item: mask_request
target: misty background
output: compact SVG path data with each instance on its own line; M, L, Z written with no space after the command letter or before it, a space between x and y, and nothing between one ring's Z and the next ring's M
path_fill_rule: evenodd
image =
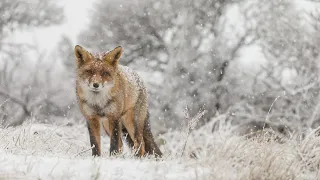
M1 126L17 126L29 119L39 122L63 125L71 125L85 122L76 102L75 89L75 59L73 53L74 47L77 43L91 51L108 51L121 44L124 51L120 62L135 70L143 77L148 89L151 124L156 133L165 132L169 129L179 129L187 124L186 109L192 117L201 110L205 110L205 114L198 124L198 128L207 123L220 114L226 114L231 124L241 124L253 121L267 121L273 123L286 125L295 130L302 130L306 128L317 128L320 124L320 84L319 80L320 60L319 56L320 34L320 3L315 0L165 0L106 1L96 0L91 2L71 0L65 2L49 0L1 0L0 5L0 122Z

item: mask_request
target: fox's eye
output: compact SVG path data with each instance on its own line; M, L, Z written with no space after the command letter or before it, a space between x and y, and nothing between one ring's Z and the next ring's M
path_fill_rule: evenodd
M86 73L92 75L95 73L91 70L87 70Z
M110 75L108 71L107 73L106 71L101 74L104 76L109 76Z

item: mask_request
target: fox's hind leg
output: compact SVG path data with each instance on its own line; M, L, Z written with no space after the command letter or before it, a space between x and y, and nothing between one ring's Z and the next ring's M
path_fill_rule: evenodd
M111 138L112 129L111 131L110 127L110 121L109 123L108 119L103 119L102 121L103 127L107 135ZM118 152L122 152L123 150L123 144L121 139L121 135L120 138L120 140L116 143L120 143L119 144ZM118 127L121 128L121 127L122 126Z
M143 136L145 144L145 152L148 154L153 154L157 157L162 157L162 153L158 147L154 140L153 133L152 135L149 119L149 114L147 114L146 120L144 122L144 129Z
M137 127L135 120L135 116L134 109L132 108L128 110L127 111L124 117L123 122L123 123L125 127L123 130L123 132L126 131L129 135L129 137L127 136L126 140L129 146L135 150L136 151L138 150L139 146L138 140L136 135Z
M102 121L103 123L104 128L106 132L110 137L110 155L121 153L122 151L123 146L121 137L122 129L122 124L120 120L117 120L110 116L107 120Z
M145 92L141 92L139 96L135 106L135 116L134 116L136 124L137 129L135 133L135 137L137 138L138 142L138 143L141 148L139 151L139 156L143 156L146 153L151 155L155 155L157 157L161 157L162 155L161 151L160 150L154 141L154 138L152 134L150 125L147 101Z
M135 131L134 137L137 139L137 146L138 146L137 150L138 156L144 156L145 154L145 149L144 130L144 123L147 118L147 104L146 96L147 95L143 94L145 92L141 92L139 96L134 108L134 113Z

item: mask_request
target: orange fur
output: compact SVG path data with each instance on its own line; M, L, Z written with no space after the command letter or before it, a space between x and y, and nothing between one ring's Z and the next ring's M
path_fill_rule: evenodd
M90 138L90 144L95 146L92 151L93 156L101 156L100 137L100 123L102 123L106 132L110 137L110 154L119 153L122 151L122 141L121 136L122 131L128 132L131 143L138 156L142 156L146 153L161 156L161 152L155 143L149 125L147 99L147 92L140 77L133 71L126 67L118 64L122 53L122 48L118 47L111 51L106 53L91 53L78 45L75 48L75 52L77 68L76 88L77 92L77 96L81 112L86 117L87 121Z

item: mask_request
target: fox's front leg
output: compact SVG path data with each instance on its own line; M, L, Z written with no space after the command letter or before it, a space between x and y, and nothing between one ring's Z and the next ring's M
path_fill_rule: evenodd
M112 155L120 153L122 150L121 130L121 121L117 119L115 119L109 118L110 137L110 155Z
M89 133L90 138L90 142L92 148L93 147L92 151L92 155L95 156L101 156L100 139L100 123L98 118L92 117L94 118L88 118L87 121L87 125Z

